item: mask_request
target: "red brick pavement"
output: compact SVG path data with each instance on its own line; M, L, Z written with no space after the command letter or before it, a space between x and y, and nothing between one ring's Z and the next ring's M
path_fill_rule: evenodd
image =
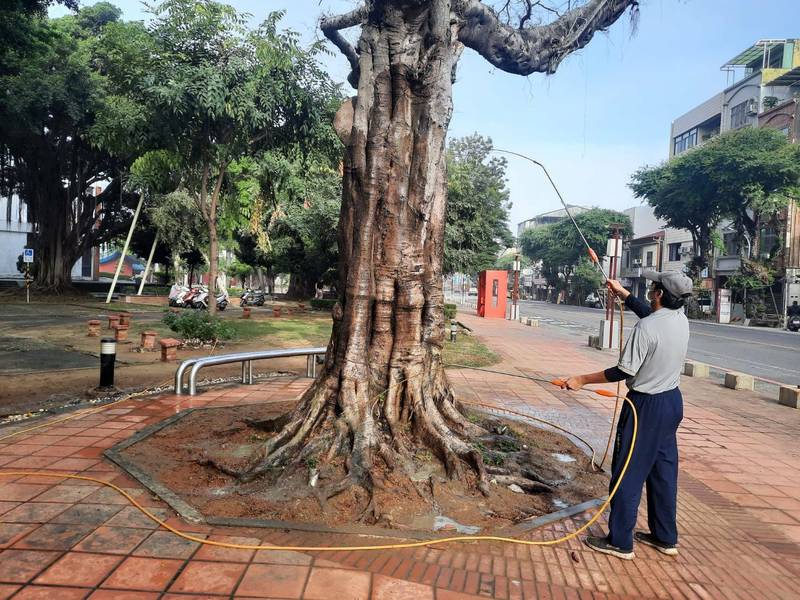
M712 381L685 380L682 386L686 402L685 418L679 434L682 455L679 503L680 556L667 558L648 548L637 548L637 560L627 563L590 552L577 540L551 547L475 544L394 551L316 553L221 550L184 540L155 526L112 490L93 483L36 476L0 477L0 597L72 599L302 598L306 600L467 600L481 598L526 599L677 598L681 599L800 598L795 581L800 573L800 470L796 440L800 429L800 414L756 394L727 390ZM213 389L193 398L164 395L157 398L130 400L106 410L55 424L0 442L0 471L25 470L82 474L115 483L176 526L202 537L252 543L295 545L351 544L364 541L352 536L205 526L184 522L101 456L102 451L144 427L186 408L291 400L304 390L309 380L281 377L255 386ZM597 396L564 392L547 385L475 371L459 370L450 375L460 397L511 408L564 424L604 449L613 403ZM613 362L613 355L579 347L556 331L526 327L516 323L461 317L504 359L495 369L548 376L593 370ZM553 539L579 526L586 514L531 532L526 539Z

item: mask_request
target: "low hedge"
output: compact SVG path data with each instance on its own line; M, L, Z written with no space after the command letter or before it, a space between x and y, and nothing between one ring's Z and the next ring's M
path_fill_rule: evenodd
M228 340L233 338L235 334L234 328L217 317L212 317L207 311L194 310L179 313L167 312L162 321L173 331L186 340L200 340L204 342L213 342L219 340Z
M338 300L334 299L321 299L315 298L310 300L310 306L315 309L326 310L332 310L334 306Z
M444 315L446 320L450 320L456 318L457 308L457 304L450 304L446 303L444 306Z

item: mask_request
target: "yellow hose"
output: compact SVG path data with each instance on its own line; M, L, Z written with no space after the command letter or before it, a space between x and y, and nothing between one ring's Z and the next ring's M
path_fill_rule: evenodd
M577 536L597 521L609 505L621 483L630 462L636 441L638 426L638 419L635 406L628 397L622 399L630 404L634 417L632 442L620 474L608 497L589 520L575 531L553 540L524 540L510 537L486 535L457 536L412 542L378 545L350 546L287 546L262 544L239 544L209 540L181 531L160 519L119 486L96 478L78 475L60 474L35 471L16 471L0 472L0 477L23 476L39 476L79 480L95 483L111 488L127 499L136 508L161 527L184 539L202 544L226 548L252 550L270 550L314 552L343 551L370 551L394 549L409 549L423 547L435 544L460 543L486 541L501 542L529 546L549 546L559 544Z
M112 483L86 476L36 471L0 471L0 477L27 476L48 477L86 481L98 484L115 490L143 514L163 528L184 539L201 544L225 548L251 550L267 550L313 552L354 551L376 551L394 549L412 549L438 544L481 542L500 542L528 546L550 546L562 543L576 537L597 521L610 504L620 485L628 468L635 447L638 431L638 414L635 406L629 398L601 389L593 393L606 397L616 397L617 406L620 399L628 403L632 410L633 418L633 428L631 444L620 473L607 498L587 522L574 531L552 540L524 540L511 537L487 535L465 535L411 542L377 545L349 546L287 546L263 544L239 544L205 539L182 531L170 525L151 512L123 489ZM0 437L0 441L47 426L54 425L84 415L100 411L146 392L139 392L103 406L73 414L67 417L32 427ZM508 409L480 403L465 403L472 405L505 412L545 424L573 436L588 446L592 451L592 465L594 466L595 450L586 440L555 423ZM612 433L606 448L607 455ZM613 418L611 425L613 433Z

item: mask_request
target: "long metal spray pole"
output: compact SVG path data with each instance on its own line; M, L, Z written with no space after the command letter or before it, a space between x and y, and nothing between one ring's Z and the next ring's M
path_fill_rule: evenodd
M492 148L493 152L509 154L526 160L534 164L542 169L551 185L556 193L567 215L570 219L588 250L590 257L593 263L605 280L608 281L609 277L605 272L600 264L596 253L591 247L570 211L568 206L555 183L544 165L538 161L520 153L512 151L496 148Z

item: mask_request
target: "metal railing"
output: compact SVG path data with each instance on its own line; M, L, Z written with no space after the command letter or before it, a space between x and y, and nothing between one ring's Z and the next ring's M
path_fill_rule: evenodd
M189 377L188 394L192 396L197 394L197 374L203 367L241 362L243 384L253 384L252 361L299 356L307 356L307 377L316 377L316 357L326 353L327 348L323 347L314 348L295 348L245 352L190 359L183 361L175 372L174 392L177 396L184 393L183 380L185 372L189 368Z

